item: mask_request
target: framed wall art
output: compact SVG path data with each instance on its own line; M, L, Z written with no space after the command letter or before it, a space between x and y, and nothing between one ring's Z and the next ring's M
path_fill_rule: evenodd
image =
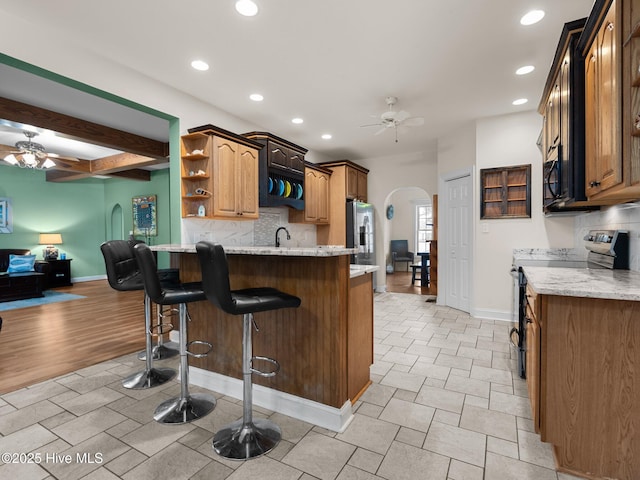
M13 231L12 205L11 198L5 197L0 197L0 234L7 233L12 233Z
M156 195L146 195L142 196L137 196L132 198L133 214L133 232L134 236L143 236L148 237L157 236L157 215L156 211L157 205L157 199Z

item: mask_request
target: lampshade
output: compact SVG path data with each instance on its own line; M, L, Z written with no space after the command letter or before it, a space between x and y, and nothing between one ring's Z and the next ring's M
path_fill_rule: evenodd
M39 233L39 244L46 245L53 245L62 244L62 237L60 233Z

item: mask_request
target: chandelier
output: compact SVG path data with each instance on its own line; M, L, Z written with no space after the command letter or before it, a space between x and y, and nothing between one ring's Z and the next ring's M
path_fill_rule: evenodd
M12 165L24 168L36 169L40 170L50 168L56 165L47 154L43 145L32 141L32 140L38 133L30 131L23 131L24 135L27 137L27 141L18 141L15 145L17 151L10 152L7 156L4 157L4 161Z

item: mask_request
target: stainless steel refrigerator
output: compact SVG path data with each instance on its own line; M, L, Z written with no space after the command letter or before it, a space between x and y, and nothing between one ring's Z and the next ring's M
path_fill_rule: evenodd
M348 248L358 247L358 254L352 255L351 262L353 264L370 265L375 264L375 240L374 217L374 208L372 204L354 201L348 201L346 205L346 219L347 223L346 228L347 233L346 244Z

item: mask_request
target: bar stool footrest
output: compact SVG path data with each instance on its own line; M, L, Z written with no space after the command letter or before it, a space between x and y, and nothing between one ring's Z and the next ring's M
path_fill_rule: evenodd
M241 419L224 427L215 434L213 441L213 447L217 454L231 460L245 460L258 457L267 453L277 446L281 438L281 431L279 427L271 421L264 419L255 419L246 426Z
M207 341L194 340L186 344L186 354L195 358L203 358L209 355L209 354L213 349L213 345ZM194 353L189 350L190 345L202 345L207 347L206 351L202 353Z
M251 373L264 377L273 377L278 373L280 369L280 365L278 361L274 359L268 357L260 356L253 356L251 360L251 364L250 369ZM268 362L274 365L274 370L269 372L264 372L260 370L253 368L253 360L258 360Z

